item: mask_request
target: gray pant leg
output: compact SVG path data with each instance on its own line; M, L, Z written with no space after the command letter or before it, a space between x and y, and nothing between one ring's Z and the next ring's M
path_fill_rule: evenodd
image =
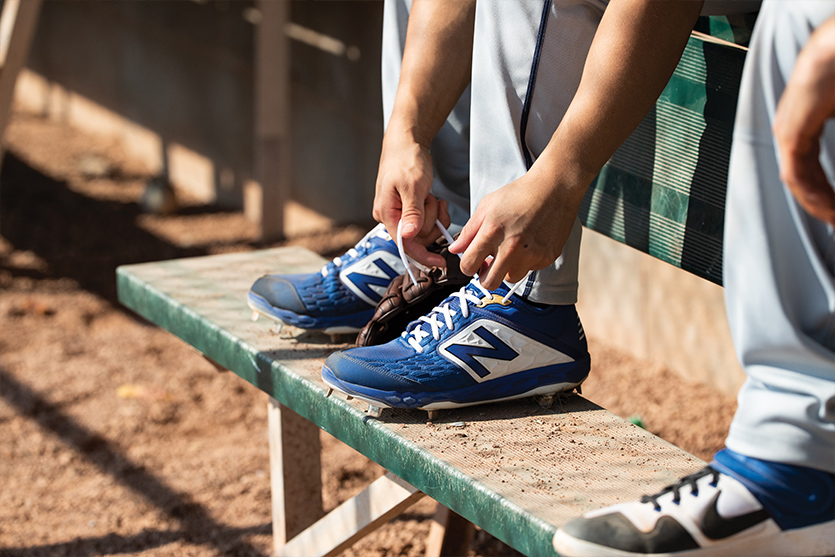
M478 2L477 7L472 84L471 173L471 207L473 211L484 196L521 177L526 171L520 136L520 123L543 6L541 1L530 0L521 2ZM527 145L535 159L544 149L562 118L578 87L587 53L606 5L604 0L555 0L551 6L526 133ZM574 304L577 298L577 279L581 226L577 220L562 255L552 266L537 272L526 290L530 299L538 302L556 304Z
M778 160L771 132L776 106L794 66L794 60L814 28L835 12L832 1L766 1L759 15L743 75L732 148L726 209L724 282L728 316L737 353L748 377L739 394L739 404L726 445L733 450L755 458L804 465L835 473L835 239L832 228L808 215L797 203L779 179ZM835 126L830 120L823 139L821 160L831 182L835 175Z
M462 95L447 120L439 131L430 148L434 164L433 193L436 197L448 200L452 223L460 228L469 219L469 147L470 89L468 88ZM404 51L409 12L411 7L411 0L386 0L384 7L382 56L382 92L384 116L384 122L387 127L393 107L400 76L402 56Z

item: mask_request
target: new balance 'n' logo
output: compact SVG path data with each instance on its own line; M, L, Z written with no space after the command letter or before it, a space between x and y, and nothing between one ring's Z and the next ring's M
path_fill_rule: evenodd
M473 370L479 377L484 378L491 372L475 357L484 357L498 360L509 361L515 359L519 354L511 348L495 335L481 325L472 331L489 345L487 346L475 346L463 344L452 344L445 347L447 352L453 355Z
M377 302L381 299L381 295L371 287L376 286L385 290L393 278L399 275L381 258L377 258L373 263L385 273L385 277L378 276L374 276L357 272L347 273L347 278L359 289L367 296Z
M459 330L439 345L438 354L459 366L477 382L491 381L498 378L536 368L561 364L573 361L571 357L560 351L493 319L479 318Z
M376 305L380 300L387 287L393 279L405 271L403 264L399 257L384 251L382 251L355 263L344 269L340 273L340 277L343 283L359 297L371 305Z

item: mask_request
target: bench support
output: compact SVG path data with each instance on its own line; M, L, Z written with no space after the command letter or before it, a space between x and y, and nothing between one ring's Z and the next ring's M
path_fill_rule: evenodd
M432 522L429 535L427 540L426 557L446 557L466 555L469 549L470 544L475 534L475 525L443 505L438 503Z
M318 427L270 397L268 408L274 549L276 555L291 557L326 557L339 554L357 541L385 524L423 497L423 493L391 473L386 473L360 493L325 515L322 504L321 459L321 445ZM443 530L438 534L443 538ZM442 540L437 545L440 550Z
M329 557L337 555L371 532L382 526L423 497L423 493L391 473L386 473L357 495L345 502L306 530L287 543L278 553L283 557Z
M318 427L270 397L268 408L269 442L271 477L274 550L278 553L286 543L323 516L321 469L321 445Z

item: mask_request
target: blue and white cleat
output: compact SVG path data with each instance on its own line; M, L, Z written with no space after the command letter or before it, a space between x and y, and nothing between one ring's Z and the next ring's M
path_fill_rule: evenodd
M362 347L334 353L326 361L322 371L323 380L330 387L378 407L417 408L431 411L567 391L579 386L589 374L590 362L585 336L574 306L550 306L534 304L515 294L504 285L494 291L487 290L474 278L470 283L447 298L427 315L412 322L401 336L383 345Z
M391 281L406 270L396 245L381 223L373 229L351 249L342 256L325 265L319 272L306 274L280 275L266 275L255 281L248 294L248 306L256 312L278 322L305 329L320 329L329 334L356 333L373 317L376 305L382 297Z
M587 514L566 524L555 535L554 546L559 555L566 557L632 557L648 555L693 557L700 556L802 556L806 557L835 555L835 476L819 470L754 459L725 449L717 453L711 465L652 496L645 496L639 501L614 505Z

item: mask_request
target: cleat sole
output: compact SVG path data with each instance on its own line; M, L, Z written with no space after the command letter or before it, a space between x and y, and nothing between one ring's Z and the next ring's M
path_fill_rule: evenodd
M552 396L558 393L571 391L579 386L586 378L588 374L587 368L573 373L580 380L556 382L525 389L512 395L500 396L489 396L476 400L452 400L457 392L435 393L411 393L380 391L339 380L327 366L322 367L322 379L329 386L341 392L372 404L381 405L385 407L393 407L410 409L431 410L451 409L539 396ZM479 385L474 389L483 389L483 385Z

